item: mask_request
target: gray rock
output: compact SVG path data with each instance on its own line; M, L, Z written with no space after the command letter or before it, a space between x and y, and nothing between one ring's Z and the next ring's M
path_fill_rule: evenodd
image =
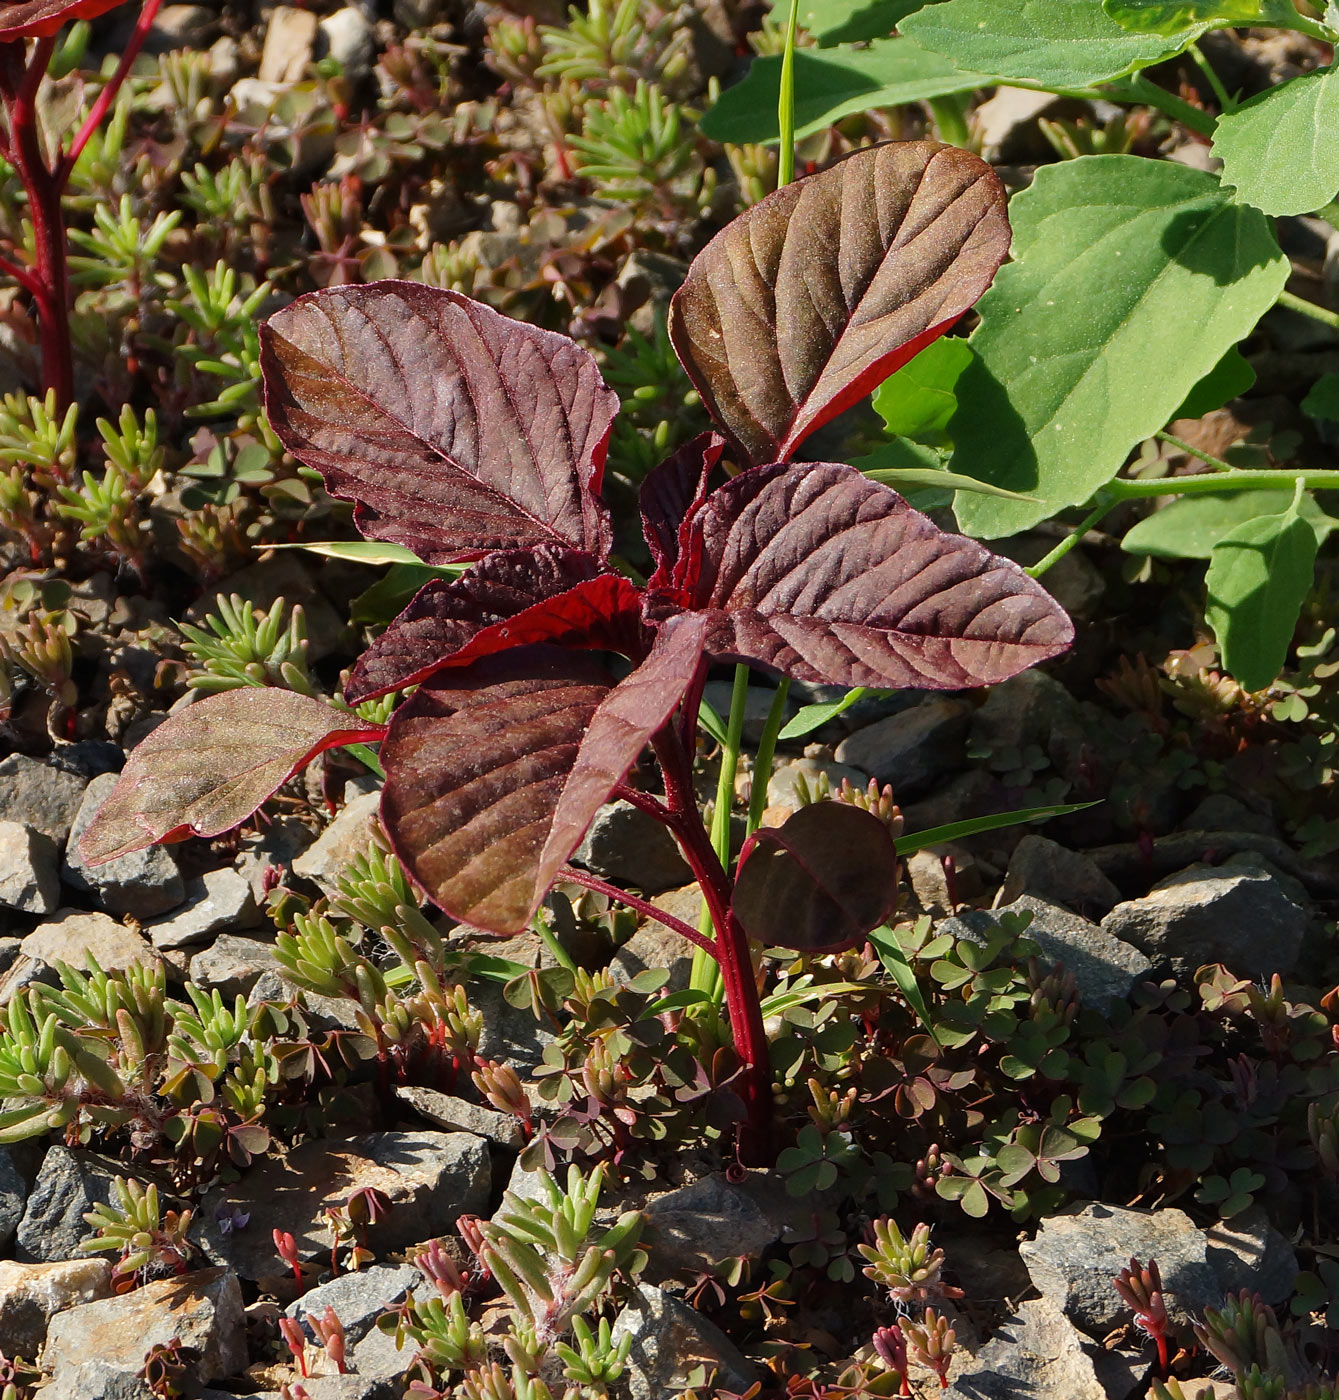
M169 918L150 925L146 930L154 947L158 949L175 949L201 942L213 935L230 929L254 927L259 921L259 914L251 886L243 875L232 869L222 867L186 881L186 903Z
M412 1288L423 1280L423 1274L413 1265L374 1265L345 1274L309 1291L286 1308L286 1315L302 1322L310 1339L315 1340L315 1333L308 1320L313 1314L321 1314L331 1306L340 1320L349 1346L354 1346L372 1330L381 1314L403 1302Z
M368 847L381 831L378 815L380 795L377 791L360 795L346 804L317 840L291 863L294 873L317 884L328 897L337 893L337 883L354 859L366 853Z
M958 1373L948 1391L938 1392L947 1400L1122 1400L1137 1387L1149 1367L1106 1351L1081 1335L1053 1303L1045 1298L1023 1303L1018 1311Z
M618 950L609 964L609 971L616 981L626 983L648 969L665 970L670 974L663 989L666 993L682 990L688 986L691 975L694 947L682 935L648 918ZM699 902L701 897L695 884L692 888ZM697 921L695 916L690 922L695 928Z
M664 313L672 296L682 283L687 272L687 264L677 258L650 250L637 249L630 254L621 267L616 281L630 296L642 298L642 303L629 319L629 325L641 335L648 336L654 334L656 313Z
M1125 942L1135 945L1156 961L1167 960L1178 973L1188 974L1207 963L1222 962L1237 975L1268 976L1277 971L1286 975L1295 968L1307 927L1306 911L1291 898L1277 877L1254 855L1244 853L1217 867L1198 863L1162 881L1145 897L1118 904L1102 922L1103 929Z
M1205 1231L1208 1262L1225 1294L1246 1289L1260 1294L1271 1305L1281 1304L1293 1294L1298 1268L1295 1252L1286 1237L1271 1225L1263 1207L1253 1206L1239 1214L1215 1224Z
M82 1215L111 1200L112 1180L118 1173L117 1165L85 1150L53 1145L47 1149L35 1182L27 1197L15 1239L15 1258L27 1262L53 1262L88 1258L78 1248L90 1230Z
M257 76L263 82L287 85L301 81L314 55L318 24L316 14L281 4L274 9L266 32L260 65Z
M27 1183L15 1163L11 1150L7 1147L0 1147L0 1250L6 1249L13 1238L24 1213L28 1192ZM6 1351L11 1355L15 1354L8 1350L0 1339L0 1351Z
M524 1077L540 1063L545 1049L555 1038L552 1028L538 1020L529 1009L513 1007L504 997L502 983L480 980L469 989L470 1002L482 1015L483 1023L478 1052L483 1058L508 1064Z
M811 796L821 790L820 784L825 778L831 792L835 795L845 778L854 786L862 789L867 786L870 775L847 764L810 758L802 758L783 765L774 771L768 784L767 801L769 806L799 807L799 783L802 778Z
M468 1132L504 1148L521 1148L525 1139L520 1121L514 1116L427 1088L415 1086L401 1086L395 1090L397 1099L436 1127L455 1132Z
M265 882L268 870L273 866L283 875L295 859L311 846L316 839L316 831L295 817L279 817L260 833L243 838L241 850L236 863L237 872L247 880L258 908L264 905L266 895Z
M1189 814L1181 824L1184 831L1223 831L1248 832L1276 838L1278 832L1277 825L1268 813L1254 810L1243 802L1225 793L1214 793L1204 798Z
M1044 671L1032 668L994 687L972 717L969 744L972 752L1000 754L1007 750L1021 750L1033 744L1050 753L1050 742L1059 722L1077 715L1077 704L1063 685Z
M154 845L95 866L86 866L78 852L78 840L116 784L119 775L105 774L95 778L88 784L70 832L62 876L74 888L93 894L108 912L118 916L128 914L145 921L180 905L186 896L185 884L169 847Z
M145 44L145 51L151 53L164 53L179 49L197 50L208 46L212 32L217 29L218 13L206 5L188 4L163 5L156 16Z
M936 696L850 734L836 749L836 760L868 773L881 784L891 784L898 802L912 799L928 791L936 782L963 767L964 741L973 711L970 701Z
M722 1261L740 1256L755 1258L781 1237L784 1224L759 1203L757 1191L748 1188L755 1184L736 1185L718 1173L651 1199L645 1208L650 1227L650 1282L682 1270L708 1270Z
M253 1167L242 1182L216 1187L206 1195L199 1211L201 1244L211 1259L234 1267L245 1279L260 1280L279 1276L285 1268L274 1252L272 1232L275 1228L293 1233L303 1260L329 1258L330 1236L320 1214L330 1207L343 1207L354 1192L369 1187L382 1191L393 1204L387 1216L369 1228L369 1244L376 1252L399 1250L452 1230L458 1215L484 1211L489 1195L490 1167L487 1143L471 1134L418 1131L374 1133L348 1139L304 1142L283 1160L267 1159ZM218 1217L232 1208L251 1213L246 1229L223 1233Z
M743 738L748 744L756 744L761 738L776 695L774 687L750 685L746 692ZM731 708L733 687L731 681L709 681L704 688L704 699L712 706L723 722L727 722ZM795 702L788 697L785 708L785 720L790 720L798 710Z
M374 1327L352 1350L353 1364L359 1378L368 1389L362 1392L313 1392L312 1400L398 1400L405 1394L403 1377L418 1350L412 1339L405 1338L403 1347L398 1345L396 1336Z
M223 934L207 949L194 955L190 961L190 979L206 990L217 990L226 1001L231 1001L237 994L247 997L262 975L268 972L277 972L281 969L272 944L231 934Z
M1129 1317L1129 1310L1112 1286L1112 1279L1135 1257L1144 1264L1155 1257L1161 1273L1169 1316L1176 1327L1187 1327L1192 1317L1222 1297L1219 1282L1208 1262L1206 1238L1182 1211L1169 1207L1151 1212L1095 1203L1045 1219L1034 1240L1021 1243L1020 1253L1039 1292L1088 1335L1099 1339Z
M1004 913L1030 913L1032 917L1026 936L1037 944L1046 962L1063 964L1075 977L1082 1002L1099 1008L1126 997L1135 984L1147 975L1153 964L1137 949L1120 941L1105 930L1069 910L1040 899L1024 896L994 911L965 911L943 925L940 931L982 940L994 921Z
M119 1369L132 1375L138 1372L148 1349L177 1339L197 1354L194 1371L197 1381L207 1381L238 1373L246 1366L247 1354L242 1296L236 1275L227 1269L209 1269L153 1283L118 1297L83 1304L55 1315L49 1327L42 1363L58 1372L93 1356L113 1370Z
M160 961L150 944L134 930L104 914L63 908L50 920L40 925L22 940L20 951L23 957L53 967L62 960L81 970L86 966L86 956L91 955L104 972L122 972L136 964L153 965Z
M89 780L84 777L24 755L14 754L0 762L0 810L6 818L34 828L62 847L68 837Z
M1005 883L1005 899L1028 895L1059 904L1088 916L1105 914L1121 900L1120 891L1088 856L1071 850L1041 835L1029 833L1019 841L1010 860Z
M687 1387L708 1383L715 1389L746 1390L755 1379L753 1368L724 1333L713 1323L671 1295L650 1284L640 1284L613 1324L612 1333L616 1342L626 1335L633 1337L625 1378L632 1400L669 1400Z
M60 901L60 886L57 849L52 839L35 829L14 821L0 820L0 905L23 913L46 914L56 908Z
M317 57L327 57L339 63L345 75L355 81L364 78L370 72L375 54L374 30L367 19L357 8L347 6L320 20L317 42Z
M54 1315L71 1307L110 1296L112 1264L107 1258L86 1258L48 1263L20 1263L8 1260L0 1261L0 1352L9 1357L36 1358L45 1340L50 1320Z
M620 882L652 894L686 883L693 875L670 833L651 817L623 800L604 804L598 811L584 840L572 858L573 862L603 878Z
M41 1392L44 1400L155 1400L155 1393L137 1373L100 1359L64 1363L54 1378L53 1383Z

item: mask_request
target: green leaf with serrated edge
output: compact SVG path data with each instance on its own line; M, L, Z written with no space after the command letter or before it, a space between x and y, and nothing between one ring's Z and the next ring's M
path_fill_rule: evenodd
M924 848L959 840L984 832L1065 815L1098 805L1097 801L1044 806L968 819L901 835L896 842L899 855L904 858Z
M1223 161L1222 182L1235 190L1237 199L1272 215L1308 214L1334 200L1339 187L1339 69L1338 65L1288 81L1220 116L1211 153Z
M997 79L984 73L962 71L957 65L902 38L875 41L862 50L843 46L825 50L799 49L794 56L796 137L800 139L853 113L922 101L991 85ZM703 133L713 140L737 144L776 141L779 135L777 112L780 87L781 57L771 56L755 59L743 81L725 91L700 123Z
M1167 558L1209 559L1216 545L1243 524L1260 517L1278 515L1287 510L1294 496L1291 490L1272 491L1244 491L1210 495L1195 494L1179 498L1136 524L1126 535L1121 544L1124 552ZM1312 525L1321 543L1339 523L1326 514L1309 494L1303 497L1301 513Z
M1318 545L1315 530L1302 513L1300 495L1284 513L1252 519L1232 531L1214 547L1206 577L1208 600L1205 616L1216 637L1225 667L1246 690L1261 691L1273 682L1284 665L1303 602L1312 587Z
M1031 187L1011 200L1014 261L1003 268L978 307L982 319L970 342L976 356L957 382L959 407L948 429L955 442L952 469L1037 498L1035 506L960 493L954 503L959 525L970 535L994 537L1018 533L1070 506L1082 504L1117 473L1133 447L1162 428L1190 392L1250 330L1281 293L1290 268L1263 214L1232 202L1211 175L1171 163L1130 156L1096 156L1042 167Z
M799 0L798 23L819 45L824 47L886 37L908 15L936 0ZM789 0L773 0L772 11L783 20L789 15Z
M1339 373L1330 373L1321 376L1312 387L1302 401L1301 406L1303 412L1314 419L1329 421L1339 421Z
M906 1001L910 1005L937 1046L944 1049L911 963L889 926L883 925L868 934L868 940L875 949L885 969L892 977Z
M1220 408L1249 391L1256 381L1255 371L1236 346L1228 350L1219 362L1191 391L1185 400L1172 416L1172 421L1179 419L1198 419Z
M1294 20L1297 13L1289 0L1104 0L1103 7L1107 14L1124 28L1143 33L1177 36L1197 27L1211 28L1286 25L1290 14Z
M912 439L943 433L957 405L955 388L963 371L973 358L968 342L960 338L945 337L929 345L907 364L884 381L872 395L872 404L890 434Z
M1204 31L1202 25L1174 38L1134 33L1122 27L1091 0L951 0L919 11L905 20L900 31L925 49L963 68L994 73L1006 80L1028 82L1044 88L1077 87L1114 80L1166 58Z
M802 737L814 731L845 711L867 695L873 693L866 687L854 687L844 697L837 701L809 705L802 708L779 732L778 738L783 741Z

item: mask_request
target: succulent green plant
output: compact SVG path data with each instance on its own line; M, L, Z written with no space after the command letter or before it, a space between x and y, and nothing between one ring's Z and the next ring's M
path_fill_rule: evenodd
M187 1239L193 1213L190 1209L162 1211L157 1186L118 1176L112 1182L112 1201L95 1205L83 1218L93 1229L93 1235L81 1241L79 1247L83 1252L119 1252L120 1256L113 1271L115 1276L124 1277L152 1269L183 1273L191 1251Z

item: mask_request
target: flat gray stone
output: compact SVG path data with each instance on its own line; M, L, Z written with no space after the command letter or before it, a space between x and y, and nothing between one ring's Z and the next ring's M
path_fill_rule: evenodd
M838 762L867 772L882 785L891 784L898 803L923 795L941 779L960 770L965 760L964 742L974 709L970 702L962 699L936 696L852 733L839 744L835 756Z
M425 1087L400 1085L395 1091L397 1100L437 1127L451 1132L467 1132L500 1146L519 1149L524 1143L525 1137L520 1120L512 1115Z
M470 987L470 1001L483 1017L478 1053L483 1058L508 1064L524 1078L541 1062L545 1048L556 1039L552 1027L539 1021L528 1008L516 1008L506 1001L501 982L480 979Z
M111 1199L113 1177L118 1174L118 1165L85 1150L53 1145L47 1149L33 1186L27 1197L15 1238L15 1257L24 1262L48 1262L87 1259L78 1246L90 1231L82 1215Z
M1144 897L1119 904L1103 919L1102 928L1125 943L1133 944L1157 962L1165 960L1180 974L1191 974L1202 965L1221 962L1237 975L1256 976L1290 973L1295 967L1307 929L1307 912L1291 898L1278 878L1257 856L1242 853L1219 866L1196 864L1163 880Z
M89 783L70 832L62 875L67 884L95 896L108 913L119 916L128 914L143 922L180 905L186 896L185 883L168 846L153 845L96 866L86 866L78 852L78 840L118 781L118 774L107 773L95 778Z
M64 1363L51 1384L41 1392L44 1400L157 1400L151 1388L137 1373L100 1359Z
M1144 1264L1154 1257L1160 1269L1169 1317L1177 1327L1187 1327L1192 1317L1221 1298L1220 1284L1208 1262L1205 1236L1182 1211L1170 1207L1150 1212L1096 1203L1044 1219L1035 1239L1020 1244L1020 1253L1037 1290L1086 1334L1098 1339L1129 1318L1129 1309L1116 1292L1111 1281L1134 1257Z
M305 76L307 67L313 59L318 26L316 14L281 4L273 12L266 32L258 76L261 81L285 85L297 83Z
M0 811L6 819L34 827L62 848L68 837L89 779L25 755L15 754L0 761Z
M345 805L316 841L291 862L293 873L316 883L327 896L336 895L338 882L354 859L363 855L381 830L378 816L380 800L379 791L360 794Z
M146 931L154 947L162 951L189 946L228 930L253 927L261 920L250 884L242 874L230 868L220 868L186 881L186 902L168 918L148 926Z
M281 966L274 952L273 944L232 934L223 934L208 948L192 957L189 964L190 979L206 990L217 990L225 1000L230 1001L238 994L247 997L262 975L268 972L281 972Z
M1260 1293L1266 1303L1277 1306L1291 1297L1299 1269L1295 1253L1288 1239L1270 1224L1264 1209L1256 1205L1228 1219L1219 1221L1205 1231L1208 1262L1225 1294L1247 1290Z
M602 806L598 811L584 839L572 858L573 863L584 867L595 875L653 894L684 884L692 878L692 872L668 831L651 817L622 799Z
M1006 897L1028 895L1064 906L1088 917L1099 917L1110 911L1122 898L1120 891L1090 858L1036 833L1029 833L1020 840L1010 859L1005 882Z
M9 1260L0 1261L0 1351L9 1357L35 1358L45 1341L50 1319L58 1313L74 1306L110 1296L112 1264L107 1257L86 1257L80 1259L42 1263L21 1263Z
M310 1316L322 1314L328 1306L333 1308L343 1327L347 1343L351 1348L367 1336L383 1313L403 1302L415 1285L423 1282L423 1273L412 1265L373 1265L340 1276L307 1292L285 1309L286 1315L302 1322L309 1338L315 1341L315 1333L309 1322Z
M755 1258L780 1238L785 1225L761 1206L754 1191L728 1181L723 1174L717 1173L654 1198L645 1206L649 1224L649 1283L683 1270L703 1272L728 1259L743 1256Z
M0 820L0 905L18 912L45 915L60 904L60 885L57 847L50 838L34 828L15 821Z
M19 951L23 957L54 967L63 960L79 970L85 969L87 956L91 955L104 972L123 972L133 965L152 965L161 961L150 944L137 932L105 914L72 909L58 909L52 919L40 925L22 940Z
M5 1250L14 1236L25 1209L28 1193L26 1181L15 1164L11 1149L7 1147L0 1147L0 1251ZM0 1339L0 1351L8 1351Z
M611 1332L616 1342L627 1334L633 1338L624 1379L633 1400L667 1400L689 1386L702 1386L704 1375L713 1390L746 1391L755 1378L753 1368L730 1340L714 1323L666 1292L650 1284L640 1284L616 1319Z
M667 993L682 990L688 986L691 976L694 948L681 934L648 918L617 951L609 965L609 971L616 981L626 983L646 970L665 970L670 974L662 990ZM692 888L700 902L701 895L695 884ZM696 928L697 921L695 916L690 923Z

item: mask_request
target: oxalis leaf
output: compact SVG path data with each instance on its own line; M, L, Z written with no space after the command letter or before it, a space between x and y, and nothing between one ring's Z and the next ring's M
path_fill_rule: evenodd
M755 663L806 682L892 688L953 689L992 684L1066 649L1073 640L1073 625L1058 604L1017 566L963 537L945 533L894 493L847 465L825 463L765 466L743 473L720 487L690 519L673 591L651 592L648 607L652 617L688 608L708 617L707 650L711 655Z
M853 152L827 169L777 191L736 218L699 253L671 304L670 333L678 355L718 423L747 463L786 460L809 434L861 397L949 327L981 296L1008 250L1004 188L990 167L968 152L923 141L880 145Z
M593 656L543 645L516 648L437 675L397 711L381 750L387 777L382 804L383 821L396 854L431 899L454 917L499 933L523 930L615 783L624 777L651 735L673 711L699 662L704 623L685 617L663 628L648 659L619 684Z
M898 867L893 839L884 824L864 810L843 803L823 801L809 805L792 814L780 828L758 828L741 853L731 908L747 935L767 946L780 946L806 952L833 951L854 946L891 917L897 901Z
M1076 87L1110 81L1166 58L1204 31L1202 24L1171 37L1130 32L1106 13L1095 0L951 0L918 11L902 22L902 33L933 53L939 54L963 68L996 74L1002 80L1027 82L1046 88Z
M991 75L969 71L905 38L877 40L864 48L840 47L815 51L801 48L794 55L795 120L797 137L805 137L853 113L917 102L987 86L996 81ZM702 131L712 139L730 143L770 142L779 139L778 110L781 64L780 55L755 58L743 80L724 92L702 121Z
M1273 304L1287 279L1288 265L1263 215L1230 200L1213 176L1174 164L1124 156L1100 156L1041 168L1033 185L1013 200L1014 257L980 305L981 323L969 341L976 356L956 383L959 406L948 428L955 444L952 469L1033 497L1036 505L959 493L954 511L966 532L987 538L1018 533L1072 505L1082 504L1117 473L1134 445L1161 429L1194 388Z
M64 24L78 20L91 20L117 7L125 0L9 0L0 9L0 42L9 42L31 36L53 36Z
M1339 193L1339 65L1283 82L1219 118L1212 153L1223 160L1222 183L1235 189L1238 199L1272 215L1306 214L1323 207Z
M165 839L218 836L247 818L298 769L329 747L381 738L383 730L316 699L280 689L247 687L220 693L194 703L153 730L132 753L115 787L81 837L80 856L94 866Z
M260 330L267 415L290 453L321 472L331 493L356 502L355 521L364 536L403 545L426 563L441 564L501 549L557 544L607 556L611 539L608 513L598 495L617 396L604 385L593 358L565 337L519 323L454 292L400 280L309 293L272 317Z
M1318 543L1315 528L1303 513L1300 491L1282 514L1257 517L1236 527L1214 546L1206 578L1208 601L1205 616L1217 639L1225 668L1249 691L1258 691L1270 686L1283 667L1303 602L1313 583Z

